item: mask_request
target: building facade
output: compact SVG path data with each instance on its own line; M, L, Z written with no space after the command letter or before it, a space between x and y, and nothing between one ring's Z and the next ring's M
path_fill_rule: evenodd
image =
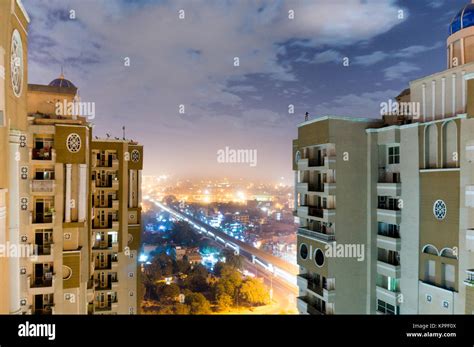
M453 18L447 43L447 70L410 82L410 88L397 97L397 110L379 120L327 117L305 122L298 127L298 138L293 144L295 179L296 210L300 221L298 232L298 263L300 267L298 308L301 313L451 314L474 313L474 212L474 167L474 62L473 27L474 4L468 4ZM356 252L360 244L364 245L364 252ZM340 252L327 252L338 245ZM346 130L351 129L345 136L336 136ZM354 252L365 257L354 258Z
M27 85L27 33L29 18L20 0L13 0L0 3L0 109L0 161L3 166L0 172L0 243L4 252L11 252L0 257L0 314L83 314L113 313L132 314L138 313L140 294L139 278L137 268L137 252L140 243L141 223L141 172L143 164L143 146L125 139L118 141L92 140L92 124L77 106L81 104L75 85L62 75L47 85Z
M27 79L28 33L29 17L20 1L1 1L0 6L0 57L0 160L2 167L0 171L0 243L6 248L9 244L18 245L20 241L20 181L19 177L20 167L19 160L25 161L29 158L20 155L20 145L27 128ZM20 261L19 257L0 256L0 314L17 314L22 312Z
M91 192L92 215L91 226L93 238L92 252L94 264L93 276L95 287L95 297L93 307L94 312L104 314L108 313L131 314L137 314L139 307L140 287L138 283L140 274L137 264L141 230L141 187L143 159L143 147L134 142L119 140L92 140Z

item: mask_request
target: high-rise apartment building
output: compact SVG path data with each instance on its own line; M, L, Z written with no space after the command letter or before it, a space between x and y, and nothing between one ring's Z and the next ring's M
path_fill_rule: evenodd
M138 143L121 140L107 139L107 140L92 140L91 193L91 200L93 215L91 223L91 227L93 238L92 252L94 264L93 278L95 286L94 313L102 313L136 314L139 309L139 288L138 281L140 276L137 266L138 250L140 245L141 223L141 177L143 149Z
M305 122L298 127L298 138L293 144L295 179L295 209L300 221L298 232L298 263L300 267L298 308L301 313L453 314L454 313L474 313L474 69L474 4L468 4L453 18L447 42L448 69L411 82L410 88L398 96L395 112L387 113L382 120L327 117Z
M90 211L88 202L91 128L86 118L65 112L59 113L56 107L57 103L73 103L76 97L76 87L62 76L47 85L28 85L28 128L24 137L25 143L20 145L21 160L19 173L20 185L20 241L34 246L36 256L23 259L20 271L25 280L21 296L31 313L60 313L87 314L87 283L89 278L90 256L88 219Z
M22 1L0 1L0 142L0 164L2 168L0 172L0 243L6 247L10 244L19 244L20 240L20 160L27 161L24 153L20 156L20 146L27 127L27 72L28 38L27 34L29 22L29 18L21 2ZM20 259L16 257L0 257L0 314L17 314L22 311L21 302L21 290Z
M20 0L0 2L0 95L0 161L3 165L0 171L0 243L5 252L0 259L0 313L25 314L72 314L111 313L134 314L138 312L140 296L138 292L137 253L140 241L141 225L141 178L143 147L131 141L92 140L92 126L83 110L75 85L62 75L47 85L27 85L27 31L29 20Z

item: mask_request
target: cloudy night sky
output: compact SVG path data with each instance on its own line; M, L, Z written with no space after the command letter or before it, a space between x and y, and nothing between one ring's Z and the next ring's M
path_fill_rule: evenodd
M31 19L29 38L29 83L47 84L59 75L62 65L66 77L78 87L82 101L96 102L94 135L122 137L122 125L126 126L127 137L145 144L145 174L167 174L185 177L238 177L275 182L282 177L291 184L292 142L306 111L312 116L327 115L379 117L381 103L398 95L410 81L446 68L446 40L450 20L468 0L318 0L304 1L144 0L140 1L124 0L23 0ZM245 164L218 164L216 152L227 146L234 149L257 149L258 163L255 168ZM289 104L295 105L295 114L288 113ZM344 57L351 59L348 67L343 66ZM179 105L185 105L185 114L179 114ZM185 19L179 19L180 9L185 11ZM234 66L234 57L239 57L240 66ZM287 18L290 10L294 10L294 19ZM76 18L70 20L70 10L74 10ZM130 67L124 64L126 56L130 58ZM398 18L402 9L404 19Z

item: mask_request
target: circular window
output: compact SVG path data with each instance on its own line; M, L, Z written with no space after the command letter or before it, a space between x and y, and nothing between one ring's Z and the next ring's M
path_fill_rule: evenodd
M128 234L128 244L132 243L133 241L133 235L132 234Z
M318 267L322 267L324 264L324 254L322 250L320 249L316 249L314 255L314 260L316 264Z
M299 151L297 151L295 155L295 163L298 164L298 162L301 158L301 152Z
M75 133L70 133L72 134L69 134L66 140L67 149L72 153L78 153L81 148L81 139L79 135Z
M67 280L71 278L72 274L72 270L69 266L63 265L63 280Z
M433 206L433 212L435 216L438 220L443 220L446 216L447 211L447 207L444 201L442 200L436 200Z
M15 29L12 35L11 50L11 61L10 63L12 88L15 96L19 97L22 91L23 77L23 50L21 37L18 31Z
M308 249L307 245L303 243L303 244L300 245L300 257L304 260L306 260L308 256Z
M134 162L138 162L140 159L140 152L137 150L133 150L131 153L131 160Z

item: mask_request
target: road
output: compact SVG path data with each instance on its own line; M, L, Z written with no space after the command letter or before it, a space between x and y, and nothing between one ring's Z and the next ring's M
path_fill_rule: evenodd
M277 303L279 307L276 313L297 313L296 304L296 298L298 295L298 291L297 287L289 284L279 278L274 276L270 273L259 266L255 264L244 258L243 268L248 271L256 275L256 277L263 278L265 284L269 289L272 288L273 292L273 301Z
M175 217L191 224L197 232L216 241L224 247L234 248L233 249L252 263L260 266L260 272L268 274L272 273L274 281L282 281L290 288L290 292L296 293L297 289L296 284L296 277L298 273L298 269L296 265L291 264L281 259L241 241L236 239L220 230L212 227L199 220L176 209L162 203L155 199L149 198L147 199L158 207L170 213Z

